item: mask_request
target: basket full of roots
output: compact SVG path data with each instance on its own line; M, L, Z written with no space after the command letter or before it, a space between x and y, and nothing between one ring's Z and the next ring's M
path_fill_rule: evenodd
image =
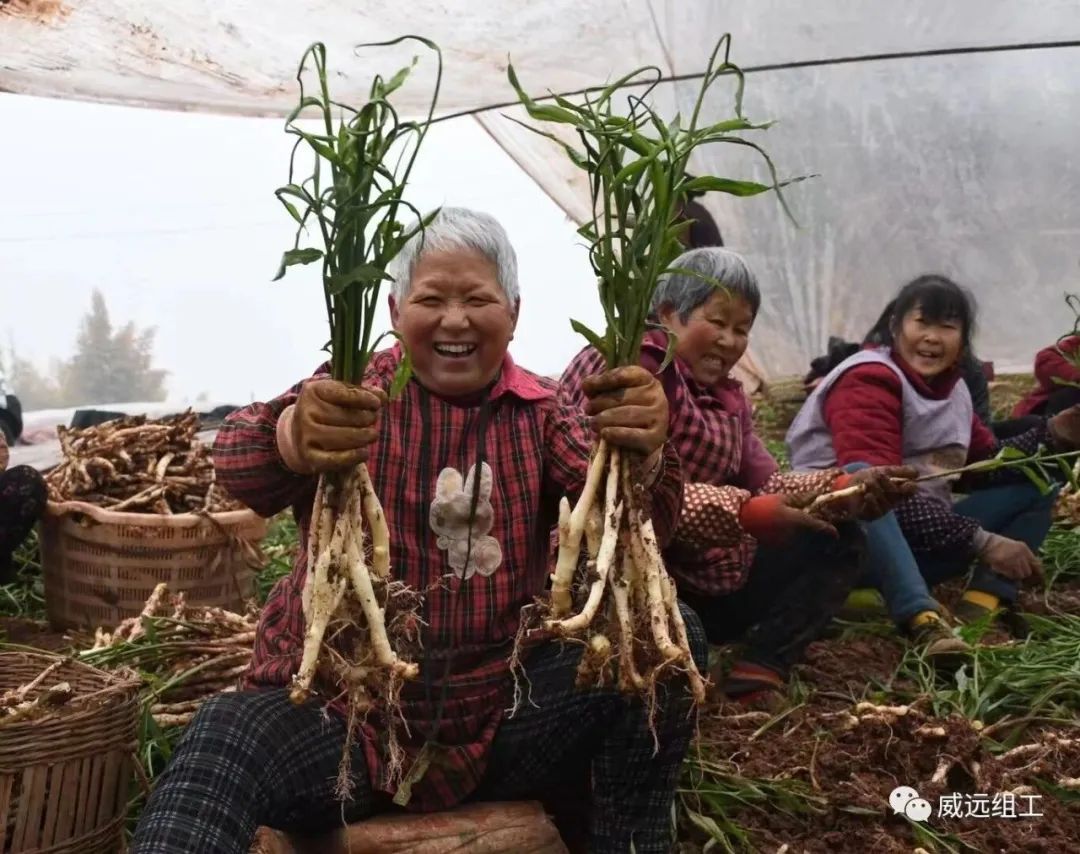
M88 428L58 431L64 459L46 476L50 502L41 524L41 545L48 617L55 628L115 626L125 618L136 617L157 586L163 583L193 603L238 610L251 595L255 570L263 564L258 544L266 533L266 521L228 496L216 482L210 448L198 440L199 416L191 411L154 421L141 416L121 418Z
M608 369L639 364L641 343L650 323L651 299L659 280L682 251L680 209L689 192L715 191L746 197L781 187L766 152L743 134L768 127L742 117L742 72L728 60L729 36L724 36L713 53L690 118L666 121L648 103L661 72L656 68L641 68L603 88L589 91L578 101L556 96L543 104L526 95L511 66L508 78L531 119L548 124L550 130L524 125L560 145L574 164L587 173L593 201L593 217L578 230L588 243L607 328L602 334L571 320L572 327L603 355ZM653 698L659 680L684 676L697 703L705 698L705 681L693 661L673 582L666 571L645 500L642 461L600 440L595 445L585 486L574 507L564 498L560 507L558 556L549 597L542 597L523 622L518 645L537 628L587 644L578 673L578 686L615 685L623 692ZM752 147L762 155L772 177L771 184L685 174L693 149L718 142ZM705 94L723 77L736 81L735 117L713 124L700 121ZM626 111L620 112L615 100L624 89L629 92ZM675 343L669 334L668 361Z
M431 215L408 229L398 221L401 214L417 212L403 197L406 183L434 110L443 67L438 46L410 35L375 47L415 42L432 51L438 63L428 117L420 121L401 121L389 97L408 80L410 66L387 79L378 76L372 81L368 102L356 109L331 99L328 86L325 45L317 42L305 51L299 67L300 103L286 121L286 133L296 137L287 183L275 193L298 227L293 248L284 253L277 279L292 265L320 263L331 337L329 345L331 377L340 382L360 385L371 356L384 336L374 336L374 320L382 283L390 278L385 270L403 246L431 220ZM302 592L305 632L301 662L292 683L291 699L300 704L315 690L328 699L345 699L351 726L377 707L386 726L391 778L400 773L402 757L395 736L402 682L418 676L419 667L411 659L418 650L419 595L391 577L389 528L366 466L362 463L350 470L320 476L316 490L306 553L307 572ZM294 178L299 152L315 167L304 181ZM394 396L410 376L406 357L389 393ZM299 245L308 230L322 239L320 247ZM305 112L319 128L311 131L297 121ZM341 781L347 781L348 751L344 755Z

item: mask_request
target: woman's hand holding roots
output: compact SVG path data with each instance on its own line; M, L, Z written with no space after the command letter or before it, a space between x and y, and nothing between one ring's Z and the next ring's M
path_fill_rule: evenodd
M302 593L305 632L301 661L289 695L294 703L306 702L320 673L327 678L326 687L347 695L351 717L366 715L377 697L390 735L390 768L399 771L401 758L393 730L402 682L419 676L418 665L399 656L399 649L416 646L418 594L390 577L389 528L364 461L374 440L379 412L387 399L381 391L355 388L331 381L318 381L305 386L293 416L294 450L308 471L320 474L308 532L307 573Z
M558 556L549 601L539 604L543 628L559 637L580 640L587 645L578 670L578 687L617 685L622 692L653 696L659 678L685 672L695 701L705 700L705 682L693 659L674 584L665 570L653 524L646 514L646 496L642 481L647 458L660 452L666 437L668 413L663 389L653 376L639 367L617 369L585 381L584 390L591 397L587 408L598 437L582 491L574 508L565 497L560 504ZM585 545L584 577L575 586Z

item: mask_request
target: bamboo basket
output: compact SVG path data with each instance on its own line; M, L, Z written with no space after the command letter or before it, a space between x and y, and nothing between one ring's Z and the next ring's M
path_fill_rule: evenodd
M164 581L172 593L183 593L189 603L240 611L253 593L254 574L262 558L257 546L266 533L266 521L249 509L217 513L165 515L115 512L82 502L72 501L58 503L50 502L41 524L41 552L47 616L54 629L114 627L127 617L138 616L156 585Z
M107 673L67 659L43 684L70 683L75 695L68 703L40 716L10 723L0 723L0 851L4 854L110 854L120 850L136 747L139 710L137 679ZM26 684L60 658L46 653L0 651L0 692Z

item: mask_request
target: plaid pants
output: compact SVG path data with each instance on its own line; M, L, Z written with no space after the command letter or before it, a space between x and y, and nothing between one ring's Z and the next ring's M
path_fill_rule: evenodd
M343 805L333 795L346 734L344 722L314 703L292 706L284 689L219 695L204 703L187 730L143 811L131 849L134 854L196 852L203 854L246 854L259 824L304 834L329 829L342 821L353 822L385 809L386 800L371 791L362 750L352 749L353 797ZM536 797L580 765L581 756L592 757L590 852L668 852L672 845L671 808L681 765L692 735L693 723L686 690L661 691L653 738L643 704L606 691L579 691L573 686L581 647L548 643L532 651L526 664L531 700L502 722L493 744L485 777L472 800L511 800ZM704 670L707 648L699 619L686 607L682 608L695 660Z

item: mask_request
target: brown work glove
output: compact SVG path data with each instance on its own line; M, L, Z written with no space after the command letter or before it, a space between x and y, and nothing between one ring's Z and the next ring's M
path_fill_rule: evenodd
M304 383L296 404L282 415L286 421L279 430L278 446L288 467L302 474L320 474L348 469L368 459L370 445L377 439L379 416L388 399L386 393L376 388L351 386L334 380L320 379Z
M593 427L602 438L613 445L641 453L652 465L662 451L668 432L668 404L662 385L650 372L639 366L625 366L585 379L582 384L582 390L589 399L585 411L592 419Z

